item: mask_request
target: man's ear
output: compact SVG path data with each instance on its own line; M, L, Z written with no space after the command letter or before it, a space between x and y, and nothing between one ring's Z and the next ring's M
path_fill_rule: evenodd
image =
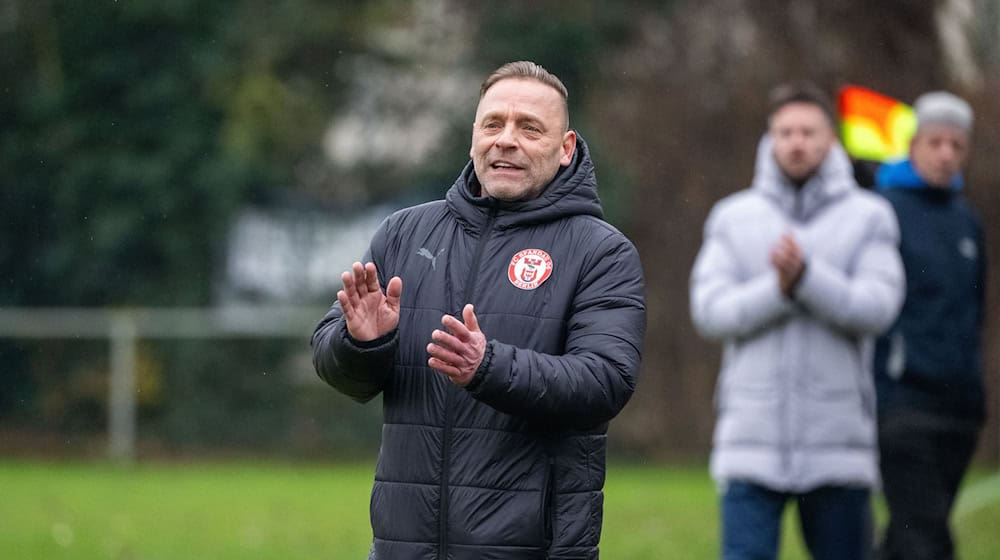
M564 133L562 141L562 155L559 163L562 166L568 166L572 160L576 145L576 134L574 130L569 130Z
M469 155L470 159L474 159L474 138L476 126L476 122L474 120L471 127L472 131L470 142L470 146Z

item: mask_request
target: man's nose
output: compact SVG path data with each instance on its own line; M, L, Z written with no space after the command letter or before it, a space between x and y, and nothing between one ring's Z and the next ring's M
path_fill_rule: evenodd
M951 162L957 159L957 153L956 149L952 146L947 144L943 144L941 148L939 153L942 158L943 159L949 162Z
M793 149L801 149L804 144L805 136L799 133L793 133L788 136L787 143L788 146Z
M514 124L507 124L497 138L496 144L501 147L511 147L516 145L515 126Z

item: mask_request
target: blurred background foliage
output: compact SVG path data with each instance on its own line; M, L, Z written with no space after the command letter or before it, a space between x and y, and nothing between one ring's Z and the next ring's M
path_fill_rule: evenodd
M562 78L569 90L572 124L592 145L608 219L635 240L643 259L648 289L649 335L639 392L613 427L616 452L642 457L704 457L708 448L718 347L697 339L687 317L687 277L711 203L749 183L768 88L790 78L811 78L832 93L844 83L858 83L906 101L929 89L948 88L970 99L978 114L969 193L986 219L992 263L988 362L994 416L1000 363L997 344L1000 183L1000 40L1000 10L992 0L789 2L739 0L460 2L453 0L112 1L0 0L0 307L211 306L231 302L269 303L274 297L233 288L234 224L254 210L286 225L316 223L345 228L325 238L360 256L345 234L362 215L440 197L468 159L469 130L481 79L507 60L534 59ZM140 439L147 453L287 453L298 457L369 453L378 441L378 407L354 405L314 380L305 331L299 340L143 341L139 356ZM1 341L0 346L0 453L5 449L74 454L92 452L104 426L108 361L106 343L74 340ZM333 300L334 285L291 292L279 302L323 306ZM996 460L1000 435L994 427L984 434L983 457ZM251 246L256 254L288 252L267 242ZM344 263L319 261L335 277ZM303 277L306 271L286 266L282 275Z

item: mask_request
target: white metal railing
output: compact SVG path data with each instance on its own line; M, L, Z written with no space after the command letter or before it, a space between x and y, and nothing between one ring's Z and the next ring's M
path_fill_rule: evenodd
M135 374L137 340L156 338L257 338L308 337L327 309L314 306L225 306L210 308L0 308L0 338L50 339L67 338L106 339L110 342L110 377L108 387L108 452L111 460L128 464L135 459L137 404Z

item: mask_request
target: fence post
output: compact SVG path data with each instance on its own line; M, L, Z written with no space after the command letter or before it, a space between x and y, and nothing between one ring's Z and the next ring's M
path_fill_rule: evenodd
M111 358L111 371L108 398L108 451L111 460L121 463L131 463L135 460L136 420L136 327L134 319L129 312L113 313L110 326Z

